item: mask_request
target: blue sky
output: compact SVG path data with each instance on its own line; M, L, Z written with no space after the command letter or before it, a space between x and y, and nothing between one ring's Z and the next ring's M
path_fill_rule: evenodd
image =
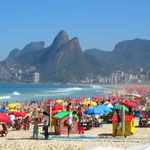
M72 38L75 36L79 38L82 49L95 48L112 51L115 45L119 41L137 38L150 39L150 8L150 0L0 0L0 60L5 59L10 51L15 48L21 49L28 43L32 41L45 41L47 46L51 44L53 39L60 30L63 29L67 32L70 38Z

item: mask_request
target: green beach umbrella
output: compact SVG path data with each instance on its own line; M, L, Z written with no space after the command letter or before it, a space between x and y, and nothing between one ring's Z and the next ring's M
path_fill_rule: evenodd
M64 102L61 104L67 106L69 104L66 102Z
M121 110L121 107L124 105L118 105L116 106L115 106L111 109L116 110ZM125 106L123 107L126 109L124 110L128 112L130 110Z
M149 105L146 109L147 112L150 112L150 107Z

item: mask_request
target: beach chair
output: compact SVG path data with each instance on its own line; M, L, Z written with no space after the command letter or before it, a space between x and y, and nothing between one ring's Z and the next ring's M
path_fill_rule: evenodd
M79 134L82 134L80 133L84 134L84 127L79 127L78 131L79 129Z

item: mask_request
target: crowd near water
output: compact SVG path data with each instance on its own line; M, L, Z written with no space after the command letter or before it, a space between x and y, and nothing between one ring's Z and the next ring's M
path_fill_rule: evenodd
M112 134L112 137L118 136L117 132L121 127L121 122L122 118L120 113L122 108L125 108L125 116L132 116L132 118L138 118L138 122L140 127L149 127L150 109L150 87L138 86L126 86L118 88L112 88L111 86L109 91L106 86L103 90L105 89L105 93L91 97L85 95L73 97L63 97L56 94L58 98L51 97L49 96L41 99L34 97L30 100L20 101L22 102L16 101L6 100L1 102L0 115L0 121L1 127L0 134L3 136L7 136L12 131L16 132L24 130L33 132L33 137L31 138L40 139L39 136L43 132L43 138L48 140L50 132L52 132L57 135L65 134L68 137L73 134L83 133L86 132L85 128L89 130L96 127L102 128L108 123L112 122L114 116L117 116L118 121L116 125L114 134ZM83 86L77 86L75 87L67 87L67 90L71 88L84 93L83 90ZM16 97L20 95L19 89L13 93ZM56 91L60 90L67 91L64 87L60 88L60 86ZM103 87L93 86L96 90L100 89ZM65 121L65 116L67 121L61 124L61 119ZM128 131L132 134L137 134L130 131ZM84 88L89 88L89 86L84 86ZM41 126L43 130L38 130ZM110 94L110 89L112 91ZM106 92L107 88L107 94Z

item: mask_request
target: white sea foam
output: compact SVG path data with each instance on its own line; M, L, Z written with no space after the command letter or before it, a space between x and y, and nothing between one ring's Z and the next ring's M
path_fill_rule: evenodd
M1 96L0 99L10 99L12 97L8 96Z
M91 85L91 88L94 89L102 89L102 87L101 86Z
M79 91L83 90L83 88L75 87L71 88L59 88L53 91L50 92L64 93L68 93L74 91Z
M16 91L12 93L12 94L16 96L20 95L20 93Z

